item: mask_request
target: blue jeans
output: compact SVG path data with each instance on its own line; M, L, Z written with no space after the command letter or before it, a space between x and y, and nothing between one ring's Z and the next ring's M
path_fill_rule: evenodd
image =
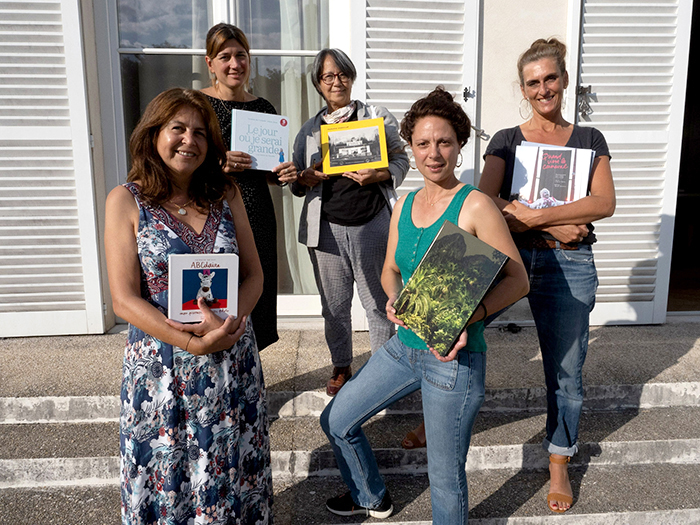
M583 400L582 369L588 348L589 328L589 315L595 303L595 294L598 282L591 245L580 245L577 250L548 249L521 249L520 254L530 279L530 290L528 298L536 326L543 360L548 403L546 429L546 436L542 446L550 453L572 456L578 451L578 432Z
M429 351L410 348L394 336L372 356L366 364L340 391L321 415L321 425L331 444L341 473L356 503L369 508L377 507L384 496L386 489L370 445L360 426L378 412L417 389L421 389L427 441L428 468L433 512L433 523L450 525L468 522L468 496L465 466L474 420L483 402L486 357L484 353L459 352L456 360L447 363L439 362Z

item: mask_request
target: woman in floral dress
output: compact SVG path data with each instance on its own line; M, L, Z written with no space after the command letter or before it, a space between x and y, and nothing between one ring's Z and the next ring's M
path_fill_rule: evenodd
M122 524L244 524L271 523L271 476L268 426L263 376L249 316L262 290L262 271L240 193L221 167L226 156L215 115L202 93L177 88L161 93L150 103L130 139L132 162L127 184L115 188L107 198L105 242L109 279L115 313L130 323L124 359L121 398L120 431ZM239 255L238 317L219 318L199 299L204 321L189 326L167 320L168 256L177 253L235 253Z

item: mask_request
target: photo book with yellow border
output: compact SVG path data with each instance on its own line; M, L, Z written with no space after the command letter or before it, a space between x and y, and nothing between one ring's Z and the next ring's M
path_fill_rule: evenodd
M321 142L323 158L323 173L330 175L341 174L345 172L355 172L362 169L376 169L387 168L389 164L383 118L372 119L325 125L321 125Z

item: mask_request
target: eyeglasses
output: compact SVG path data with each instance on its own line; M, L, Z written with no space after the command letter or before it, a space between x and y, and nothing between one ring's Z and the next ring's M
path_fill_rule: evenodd
M323 83L327 85L332 85L335 81L336 76L340 82L344 84L349 80L348 76L342 72L336 74L332 73L327 73L321 76L320 79Z

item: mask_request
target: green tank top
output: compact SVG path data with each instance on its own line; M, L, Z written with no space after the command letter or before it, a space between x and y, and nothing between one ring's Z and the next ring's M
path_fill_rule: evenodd
M406 283L420 262L442 226L446 219L458 225L459 214L465 199L475 187L467 184L458 190L442 216L431 225L425 228L417 228L412 221L412 207L415 196L418 190L409 194L404 202L398 224L398 240L395 255L395 261L400 270L403 282ZM470 325L467 329L468 340L466 350L472 352L486 352L486 345L483 334L484 330L484 322L478 322ZM409 329L398 327L398 338L407 346L417 349L428 350L427 345L422 339Z

